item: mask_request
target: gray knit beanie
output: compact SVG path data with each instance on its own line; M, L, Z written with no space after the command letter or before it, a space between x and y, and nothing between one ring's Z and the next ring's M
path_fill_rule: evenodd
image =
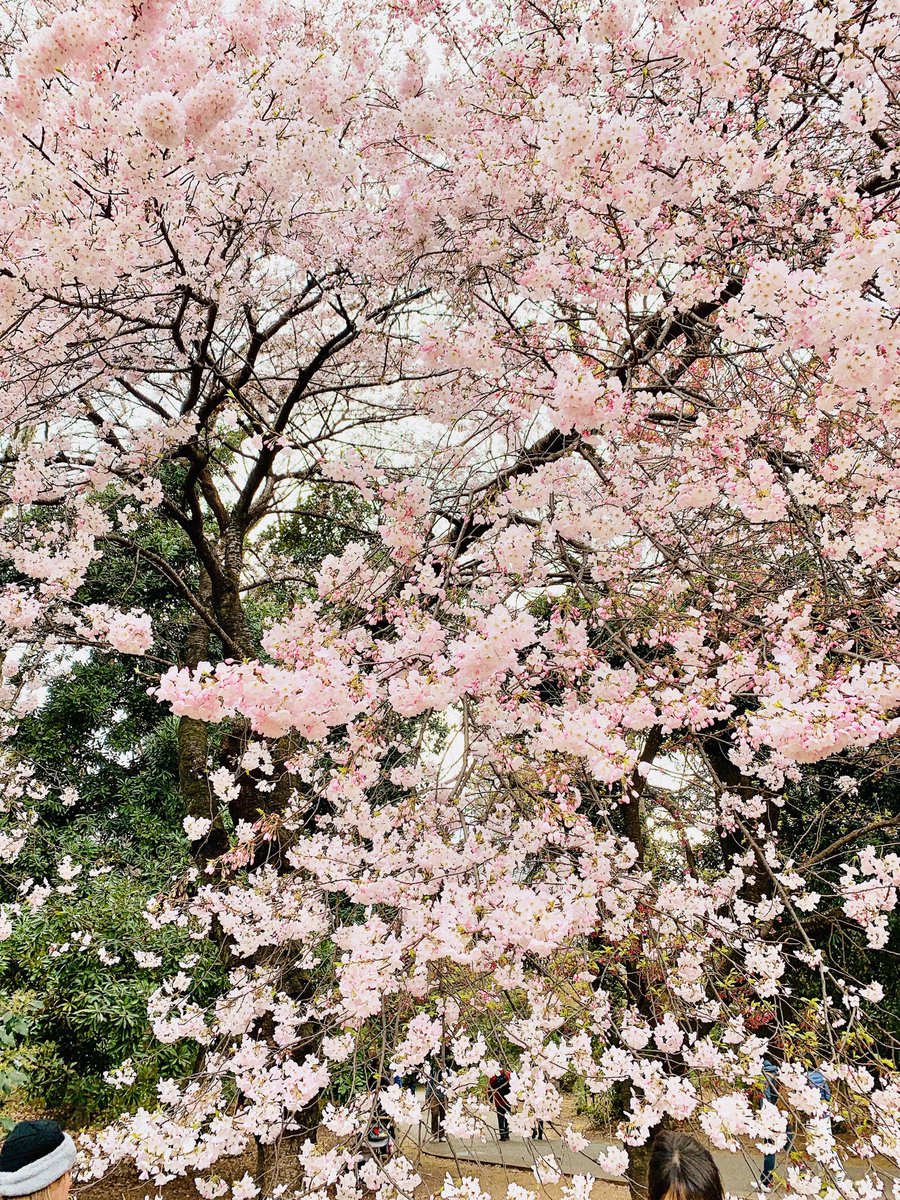
M51 1185L67 1173L73 1166L76 1156L76 1149L72 1140L55 1121L23 1121L14 1127L0 1149L0 1197L20 1197L27 1196Z

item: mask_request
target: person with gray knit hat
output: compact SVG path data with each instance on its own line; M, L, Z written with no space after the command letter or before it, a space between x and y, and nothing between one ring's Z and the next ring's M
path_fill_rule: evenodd
M39 1196L41 1200L67 1200L71 1182L70 1173L76 1157L76 1150L73 1140L55 1121L22 1121L13 1128L0 1148L0 1197L26 1198Z

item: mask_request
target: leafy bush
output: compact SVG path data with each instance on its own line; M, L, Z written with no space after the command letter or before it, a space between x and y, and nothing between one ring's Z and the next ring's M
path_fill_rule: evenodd
M151 1099L159 1077L182 1075L190 1071L196 1048L163 1045L154 1039L147 1020L147 999L163 977L175 973L186 958L197 958L198 948L183 931L168 926L157 932L149 929L143 914L152 891L135 871L98 873L81 884L76 893L55 891L38 911L19 924L12 937L0 946L0 978L8 985L38 989L42 1005L32 1018L22 1059L26 1069L26 1094L72 1121L83 1121ZM201 997L217 982L217 960L207 944L201 946L204 958L194 970L196 994ZM133 1064L134 1081L117 1090L105 1076L126 1063ZM154 967L142 967L136 956L150 955Z
M170 926L153 931L144 916L148 900L178 884L191 864L182 826L183 809L178 787L176 727L146 690L133 661L114 655L93 655L87 662L76 662L54 682L42 707L21 723L12 747L50 791L39 807L39 822L1 890L4 902L24 899L24 915L7 941L0 943L0 1010L20 1015L21 997L33 997L41 1006L30 1013L28 1029L9 1027L21 1039L10 1087L22 1087L29 1098L72 1121L89 1121L151 1098L160 1076L180 1076L192 1068L194 1049L161 1045L154 1040L147 1018L147 998L164 977L177 972L185 958L201 953L205 959L191 972L202 995L217 983L218 959L212 946L194 943L184 931ZM105 1076L130 1062L135 1080L117 1090ZM70 857L72 878L61 878L56 867L65 856ZM78 792L78 803L68 808L62 801L70 787ZM0 1056L0 1095L4 1086Z
M24 1042L33 1031L35 1015L41 1010L41 1001L26 995L13 997L11 1006L0 1012L0 1103L5 1103L11 1095L19 1091L29 1082L30 1076L24 1065L21 1051ZM8 1131L16 1122L10 1118L0 1116L0 1127Z

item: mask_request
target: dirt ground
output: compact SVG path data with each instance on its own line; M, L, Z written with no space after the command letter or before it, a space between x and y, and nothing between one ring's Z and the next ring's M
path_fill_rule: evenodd
M568 1181L564 1176L558 1184L539 1184L531 1171L492 1165L456 1162L423 1153L413 1160L422 1181L415 1194L415 1200L428 1200L433 1196L439 1196L446 1177L458 1183L461 1174L477 1179L482 1190L496 1200L506 1200L508 1185L515 1184L534 1192L543 1200L561 1200L563 1187ZM159 1193L152 1181L141 1181L133 1170L119 1168L101 1180L77 1184L73 1192L77 1200L143 1200L160 1194L164 1200L201 1200L192 1179L179 1179L163 1187ZM256 1154L251 1152L242 1157L223 1161L217 1165L217 1174L228 1181L239 1179L246 1173L256 1174ZM569 1125L588 1134L590 1126L585 1118L576 1114L573 1098L565 1094L562 1113L558 1124L561 1129ZM627 1190L619 1186L596 1180L591 1200L627 1200ZM27 1114L16 1113L20 1119Z
M564 1177L558 1184L539 1184L531 1172L497 1166L480 1166L473 1163L460 1163L424 1154L415 1163L422 1182L416 1191L415 1200L428 1200L433 1196L439 1196L446 1176L458 1183L461 1168L467 1176L477 1178L480 1188L495 1200L506 1200L508 1184L516 1184L537 1193L541 1200L561 1200L563 1185L568 1182ZM119 1169L101 1180L77 1185L74 1194L78 1200L139 1200L159 1194L166 1200L201 1200L191 1180L181 1179L167 1185L158 1193L152 1182L140 1181L133 1170ZM219 1174L226 1179L238 1179L247 1171L253 1172L256 1155L247 1155L244 1159L228 1160L220 1165ZM627 1192L622 1187L596 1180L591 1200L627 1200Z

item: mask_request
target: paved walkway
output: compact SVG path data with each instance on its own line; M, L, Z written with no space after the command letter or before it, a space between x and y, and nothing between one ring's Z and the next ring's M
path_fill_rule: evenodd
M596 1161L609 1147L608 1143L592 1142L580 1153L573 1152L557 1138L549 1137L544 1140L526 1139L513 1133L508 1142L500 1143L495 1129L486 1131L484 1140L449 1137L443 1141L432 1140L423 1124L416 1129L410 1128L400 1134L400 1147L407 1156L414 1156L416 1151L462 1164L466 1162L530 1170L551 1153L563 1175L584 1175L625 1186L622 1177L612 1176L602 1170ZM712 1151L721 1175L725 1192L733 1197L754 1197L762 1156L754 1151L746 1154ZM850 1178L862 1177L866 1169L861 1162L851 1162L845 1167ZM884 1179L895 1177L885 1163L885 1170L878 1170ZM771 1194L777 1195L777 1186ZM785 1163L783 1156L778 1165Z

